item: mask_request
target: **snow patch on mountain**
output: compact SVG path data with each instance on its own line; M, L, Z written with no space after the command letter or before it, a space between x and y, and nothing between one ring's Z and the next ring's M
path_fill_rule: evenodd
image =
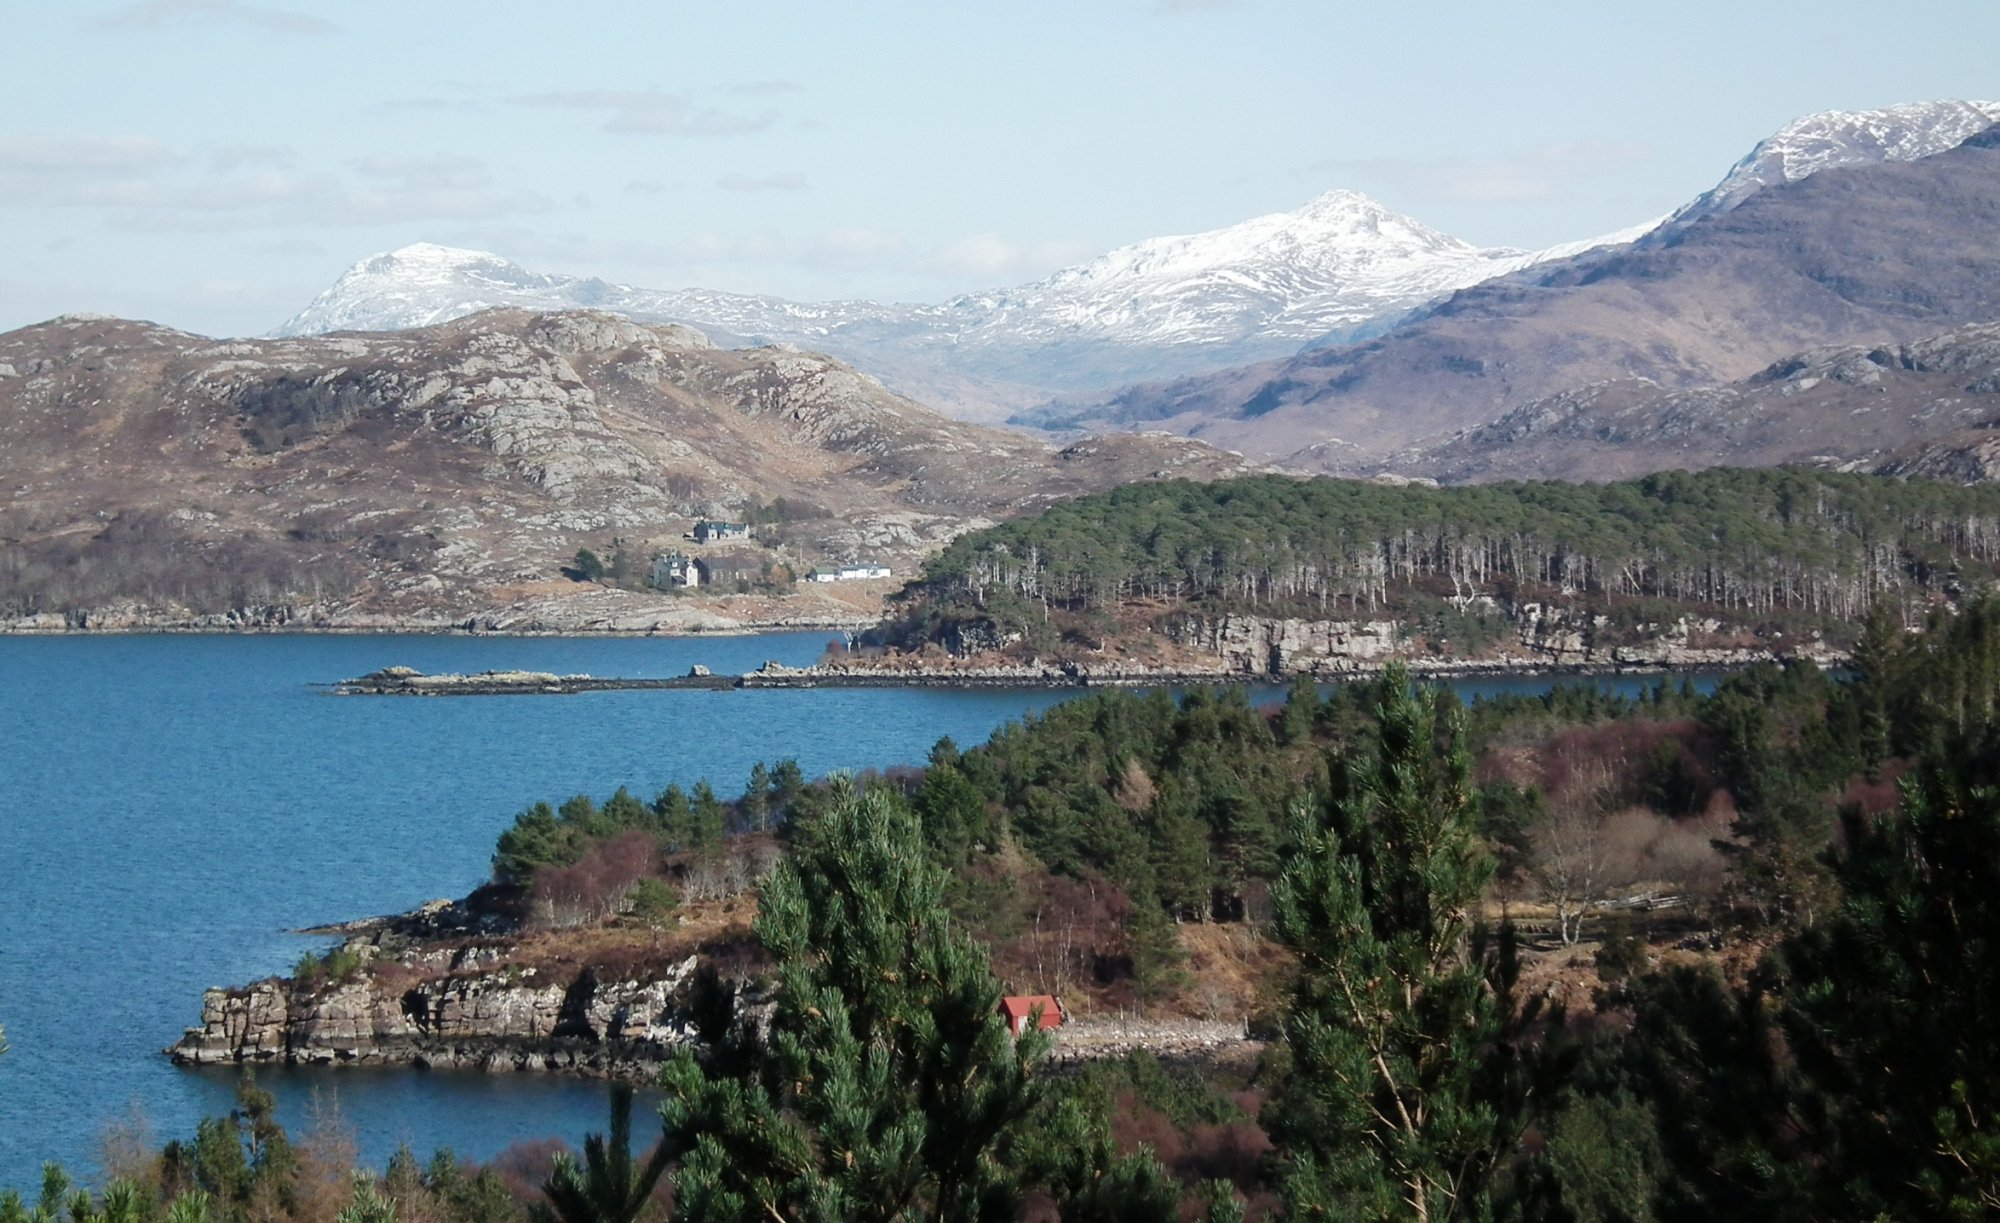
M1905 104L1874 110L1821 112L1795 120L1758 144L1715 187L1675 212L1673 221L1684 222L1730 210L1764 187L1795 181L1838 166L1914 160L1950 150L2000 120L2000 102L1946 100Z
M659 290L529 271L496 255L422 243L365 259L274 333L283 337L343 330L397 330L437 323L498 305L543 310L587 308L698 326L724 344L785 343L826 351L860 366L911 394L966 416L1003 415L1002 404L1165 377L1291 354L1303 345L1351 341L1465 287L1530 266L1632 241L1659 227L1657 222L1539 251L1477 247L1401 215L1354 191L1336 190L1298 208L1203 233L1146 239L1026 285L965 294L937 304L888 304L865 301L804 302L699 289ZM2000 103L1947 101L1806 116L1762 142L1715 187L1668 218L1675 224L1729 209L1760 189L1836 166L1922 157L1954 147L2000 118Z
M1131 372L1286 354L1303 342L1358 327L1518 267L1631 237L1629 232L1540 252L1479 248L1400 215L1356 192L1332 191L1298 209L1207 232L1141 241L1026 286L965 294L937 304L909 305L853 301L811 303L698 289L656 290L527 270L495 254L421 243L364 259L273 334L292 337L342 330L386 331L430 325L498 305L541 310L588 308L618 312L641 320L686 322L738 341L782 342L817 347L873 369L932 363L968 376L1008 379L1048 389L1089 387L1116 381Z

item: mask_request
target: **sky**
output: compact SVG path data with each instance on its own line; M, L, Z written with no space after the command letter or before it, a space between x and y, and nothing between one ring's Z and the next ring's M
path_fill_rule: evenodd
M694 286L788 297L926 301L1029 281L1130 241L1221 227L1346 187L1475 244L1534 248L1609 232L1665 213L1710 186L1760 139L1801 114L1943 98L2000 98L2000 0L1763 0L1640 6L1562 1L1354 5L1333 0L1084 0L642 3L431 0L79 0L8 7L9 60L0 89L0 330L85 310L137 317L216 336L267 333L364 256L422 240L493 251L529 267L663 289Z

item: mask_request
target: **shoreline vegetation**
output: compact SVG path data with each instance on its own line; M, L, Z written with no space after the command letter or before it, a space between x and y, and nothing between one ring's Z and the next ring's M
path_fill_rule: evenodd
M282 977L213 992L176 1053L208 1063L403 1064L659 1077L677 1194L772 1172L754 1135L784 1132L834 1179L848 1175L845 1147L809 1135L851 1131L848 1103L908 1118L907 1084L1025 1085L1076 1108L1086 1184L1117 1163L1159 1191L1157 1219L1198 1192L1260 1218L1276 1208L1345 1217L1423 1186L1488 1215L1532 1219L1745 1217L1923 1217L1960 1214L2000 1177L1984 1148L1960 1159L1965 1124L1996 1115L1983 1019L1999 866L2000 603L1978 599L1911 630L1882 606L1861 627L1844 680L1801 658L1737 671L1708 694L1669 679L1627 696L1582 683L1464 702L1390 664L1379 677L1325 688L1301 675L1281 702L1255 706L1246 687L1087 694L1002 728L969 750L941 740L922 767L808 781L791 762L756 766L738 798L710 786L532 804L496 840L491 883L464 900L334 927L346 940ZM1056 996L1074 1027L1011 1044L989 1034L1002 993ZM852 1059L878 1047L909 1066L877 1081ZM1072 1044L1115 1032L1085 1060Z

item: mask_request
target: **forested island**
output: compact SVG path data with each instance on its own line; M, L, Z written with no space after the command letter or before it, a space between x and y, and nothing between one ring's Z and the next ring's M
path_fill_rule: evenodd
M1521 481L1457 487L1263 476L1207 483L1159 482L1083 497L952 541L896 599L890 622L870 640L903 657L929 649L990 660L1064 659L1080 666L1153 665L1166 669L1218 654L1240 671L1338 673L1377 666L1390 655L1420 664L1667 664L1851 647L1856 626L1879 602L1914 610L1991 584L2000 554L2000 489L1797 469L1714 470L1595 485Z

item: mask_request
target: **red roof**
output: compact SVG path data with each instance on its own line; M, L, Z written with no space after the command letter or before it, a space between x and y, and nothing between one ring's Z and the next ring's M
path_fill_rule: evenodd
M1064 1021L1060 1003L1051 995L1004 996L1000 1003L1000 1012L1007 1017L1009 1029L1017 1033L1024 1029L1027 1019L1039 1006L1041 1013L1037 1029L1047 1029L1060 1026Z

